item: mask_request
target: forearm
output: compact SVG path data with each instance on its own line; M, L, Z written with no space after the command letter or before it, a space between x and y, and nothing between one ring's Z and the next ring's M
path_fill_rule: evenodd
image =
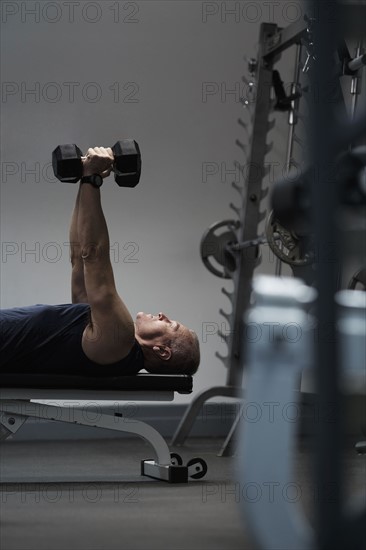
M70 229L71 255L76 261L80 258L97 259L92 256L109 257L109 238L107 225L103 213L101 204L100 189L89 183L80 184ZM113 165L113 154L111 149L98 148L88 149L87 155L83 159L83 176L90 176L98 174L103 178L107 177L112 169Z
M79 263L82 265L82 262L80 244L78 233L78 229L77 224L79 208L80 192L79 188L78 192L70 224L69 235L70 254L70 258L72 266L73 266Z
M77 222L77 227L80 244L82 261L83 261L85 285L88 301L92 305L98 301L102 300L104 307L109 307L109 299L114 299L116 291L114 277L110 259L110 249L108 229L101 205L100 190L89 184L81 184Z
M88 301L84 277L84 266L81 254L81 248L79 240L77 225L79 207L80 191L79 189L77 196L71 220L69 232L70 258L72 267L71 282L71 293L72 303L84 303Z
M93 261L109 259L109 251L110 247L108 230L101 203L100 189L96 188L89 184L81 184L79 188L77 222L76 227L77 229L78 241L80 245L81 257L85 260Z

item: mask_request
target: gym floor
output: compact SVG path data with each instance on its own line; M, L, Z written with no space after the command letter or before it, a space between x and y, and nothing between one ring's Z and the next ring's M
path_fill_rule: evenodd
M238 503L243 498L254 498L237 481L237 470L240 458L216 457L223 440L217 438L190 438L184 447L171 448L172 452L179 452L185 461L198 455L207 461L209 470L204 479L190 481L188 485L173 485L139 476L140 460L152 458L150 447L138 438L124 439L66 441L6 441L1 443L0 467L1 471L1 515L0 550L189 550L253 550L254 545L248 534ZM300 489L300 502L311 522L315 506L314 482L312 476L312 454L307 443L303 442L297 453L295 465L295 481ZM343 465L348 494L360 494L365 501L366 457L356 454L351 441L344 454ZM262 499L267 496L263 490Z

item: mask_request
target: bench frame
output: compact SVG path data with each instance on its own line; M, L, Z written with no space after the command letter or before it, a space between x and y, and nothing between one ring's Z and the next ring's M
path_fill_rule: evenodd
M149 443L155 451L156 459L143 460L141 464L141 475L146 476L173 483L187 483L189 475L199 476L199 465L192 466L177 465L171 455L167 444L161 434L154 428L146 423L124 415L120 412L112 414L99 413L90 417L90 399L94 403L100 401L172 401L174 397L174 390L150 391L97 390L61 389L11 388L0 389L0 427L2 424L5 437L14 434L30 418L36 418L113 430L139 436ZM79 403L70 403L62 405L57 405L35 402L35 400L70 400L89 401L88 405L83 405Z

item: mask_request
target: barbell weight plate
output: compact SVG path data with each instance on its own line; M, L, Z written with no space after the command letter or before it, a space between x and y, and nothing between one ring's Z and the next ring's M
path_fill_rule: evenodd
M364 268L355 273L355 274L351 279L349 283L348 288L354 290L359 290L366 291L366 268Z
M283 262L293 266L305 266L313 263L313 258L312 254L303 250L303 242L295 233L282 226L275 217L273 211L271 211L267 219L266 228L266 236L270 247L274 254Z
M206 230L202 237L200 247L200 252L203 263L210 272L221 278L229 279L234 268L232 256L229 253L230 244L237 244L237 239L235 231L240 225L240 222L232 220L225 220L213 224Z

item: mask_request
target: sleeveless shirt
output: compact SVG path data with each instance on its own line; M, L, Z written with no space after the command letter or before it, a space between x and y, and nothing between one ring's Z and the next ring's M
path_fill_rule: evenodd
M0 310L0 371L4 373L28 373L69 374L91 376L112 376L131 375L135 374L144 367L143 353L140 345L136 340L129 354L124 358L116 363L105 365L100 365L88 359L82 348L82 335L85 328L90 321L90 304L81 304L39 305Z

